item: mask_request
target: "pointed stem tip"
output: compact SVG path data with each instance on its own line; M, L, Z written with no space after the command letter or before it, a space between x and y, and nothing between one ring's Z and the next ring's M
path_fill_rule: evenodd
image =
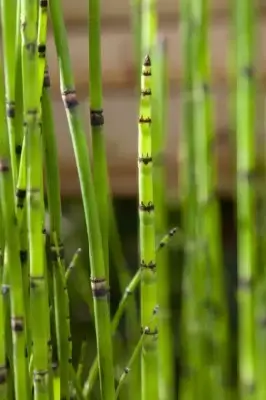
M146 55L144 59L144 66L146 67L150 67L151 65L151 60L149 55Z

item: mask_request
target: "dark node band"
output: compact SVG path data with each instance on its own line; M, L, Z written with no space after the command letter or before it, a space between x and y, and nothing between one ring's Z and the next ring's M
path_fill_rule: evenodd
M63 99L65 107L70 110L71 110L78 106L78 102L76 92L73 88L73 90L65 90L62 94Z
M21 317L11 317L11 328L13 332L19 333L24 331L24 319Z
M30 109L27 111L27 115L32 116L37 116L38 112L38 109L36 108L32 108L34 109Z
M158 329L156 328L153 330L152 330L148 327L141 327L141 334L143 334L149 336L157 336L158 334Z
M106 297L109 293L109 289L107 286L107 282L105 278L91 278L91 283L92 293L94 298L102 298Z
M249 278L243 277L239 277L238 282L238 288L239 290L248 291L252 289L253 285L253 281L251 277Z
M144 158L144 156L139 157L138 160L139 163L143 163L145 165L149 165L147 164L152 163L153 159L152 157L147 154Z
M35 40L34 42L30 42L25 45L26 50L32 55L34 55L36 51L37 47L36 42L35 44Z
M68 363L71 364L72 364L73 359L71 358L73 357L69 357L68 359Z
M72 336L69 336L68 338L68 342L72 342Z
M262 177L262 173L257 169L252 169L254 170L248 170L238 171L237 175L240 180L247 181L250 183L253 183L258 179Z
M54 245L51 245L50 248L51 261L56 262L58 259L63 260L64 260L65 254L64 249L64 245L61 243L58 247Z
M40 58L45 58L46 50L46 46L45 44L42 44L38 45L38 53Z
M144 59L143 65L146 67L151 67L151 59L149 55L146 55Z
M125 367L124 369L124 373L127 374L131 371L130 370L129 367Z
M6 365L2 365L1 367L0 365L0 385L5 383L7 380L7 371L8 373Z
M10 290L10 285L7 284L3 284L1 288L1 292L3 296L4 296L8 294Z
M9 161L6 159L0 159L0 172L8 172L10 170Z
M47 8L48 6L48 0L40 0L40 4L39 2L41 8Z
M33 289L38 288L39 284L43 282L44 282L44 276L31 276L29 277L30 283L30 288Z
M144 70L146 71L142 71L142 76L148 77L152 76L152 74L150 70Z
M262 316L258 319L258 324L261 328L265 329L266 327L266 314Z
M150 96L152 95L152 91L149 87L148 89L141 90L141 94L143 97Z
M33 378L34 382L38 383L39 382L43 380L49 373L49 370L34 370L33 373Z
M6 111L7 117L13 119L11 118L15 118L15 102L13 101L9 102L7 102L6 105Z
M150 117L146 117L140 116L139 121L140 124L151 124L152 121Z
M104 120L103 111L102 109L98 110L95 110L91 109L90 112L90 122L92 127L99 127L104 125Z
M202 85L202 90L204 94L209 94L210 92L210 86L207 82L203 82Z
M55 371L58 369L58 363L59 362L55 361L53 362L52 363L52 370Z
M241 72L243 76L249 79L252 79L254 76L254 68L250 65L248 65L243 67Z
M21 155L22 150L22 146L20 145L16 145L15 150L16 155L19 156Z
M26 250L20 250L20 260L22 264L25 264L27 262L28 256L28 251Z
M46 66L44 73L43 87L45 88L49 88L51 85L50 76L48 66Z
M154 207L155 208L153 203L151 201L149 202L145 205L142 201L139 206L139 210L143 212L146 212L151 213L149 212L154 211Z
M17 188L16 193L16 197L21 200L24 200L26 196L26 189L23 189Z
M154 270L156 267L156 263L152 261L148 262L150 263L145 263L145 262L143 259L140 264L141 268L146 269Z

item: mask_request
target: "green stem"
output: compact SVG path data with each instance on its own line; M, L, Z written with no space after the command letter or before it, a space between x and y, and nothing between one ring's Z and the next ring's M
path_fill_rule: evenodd
M60 71L62 97L65 106L78 172L81 188L90 252L91 283L94 302L95 322L100 375L101 398L104 399L113 400L115 396L114 381L113 358L113 354L111 338L110 314L108 300L108 291L103 248L98 244L102 242L97 205L92 174L91 170L85 133L79 112L78 103L74 86L68 46L66 29L64 25L62 8L60 0L50 0L50 7L51 16Z
M141 275L141 326L149 328L149 332L144 339L143 344L141 361L142 385L142 400L158 399L158 385L153 383L158 383L158 357L157 338L158 332L156 319L148 326L151 313L158 301L157 294L157 282L155 240L154 206L153 191L152 162L151 117L151 97L152 93L151 76L151 61L149 56L146 56L143 64L141 84L141 95L139 121L138 161L139 173L139 210L140 232L140 253Z
M93 172L95 196L98 207L98 212L103 248L104 263L105 267L107 281L109 278L109 250L108 246L109 220L109 192L108 183L107 164L105 152L105 142L103 132L104 119L102 106L102 77L101 54L100 10L101 0L88 0L89 6L88 30L89 38L89 79L90 101L90 119L92 140L93 158Z

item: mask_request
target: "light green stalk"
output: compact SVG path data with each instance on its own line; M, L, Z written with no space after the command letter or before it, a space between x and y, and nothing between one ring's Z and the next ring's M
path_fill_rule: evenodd
M78 103L74 86L68 46L66 29L64 25L62 8L60 0L50 0L50 7L51 16L60 71L62 95L66 111L78 172L81 188L90 252L91 283L94 301L95 322L97 343L97 348L99 360L101 399L113 400L115 396L114 382L113 355L111 339L111 331L108 298L108 291L103 250L99 243L102 243L98 214L97 204L94 189L94 185L90 165L85 133L79 112Z
M252 285L254 280L256 261L255 226L255 198L254 187L252 178L255 170L255 117L254 108L255 104L254 75L254 3L247 0L237 0L236 4L237 32L236 38L237 54L237 92L236 96L237 102L237 136L236 140L237 158L237 213L238 235L238 296L239 318L239 336L238 359L240 394L241 400L256 399L256 387L254 343L254 299Z
M123 294L116 312L112 320L112 334L114 335L116 331L122 316L127 304L130 297L134 296L135 291L138 287L141 280L141 269L138 269L134 276L126 287ZM97 378L98 368L97 370L98 361L97 356L94 361L90 370L88 378L85 383L83 393L85 398L88 398L91 393ZM176 234L177 230L176 228L173 228L161 239L156 249L157 252L165 248L173 236Z
M6 362L6 348L5 343L6 339L5 334L6 334L5 329L5 315L3 295L2 287L3 275L3 261L4 239L4 226L0 209L0 286L1 290L0 297L0 400L6 400L7 398L8 372Z
M141 85L141 95L139 121L138 159L139 175L139 209L140 231L140 252L141 274L141 323L142 327L148 326L149 332L146 336L143 342L141 362L142 374L142 400L158 399L158 384L158 366L157 359L158 355L157 344L157 338L158 332L156 319L149 325L150 316L157 303L157 288L156 265L154 212L153 191L152 162L151 117L151 98L152 94L151 75L151 60L147 54L143 63Z
M69 367L72 362L72 342L70 329L69 312L69 301L66 283L65 272L64 252L63 245L61 241L61 210L60 187L59 166L56 140L50 91L50 78L47 66L43 81L43 90L41 103L42 107L43 131L46 180L47 184L48 207L50 216L51 244L51 249L50 247L53 269L54 299L56 333L57 345L59 356L60 385L61 389L61 396L69 399L69 385L70 371Z
M96 200L98 207L100 227L103 246L104 261L107 279L109 279L109 248L108 243L109 227L109 198L108 181L107 164L105 152L105 144L103 128L104 122L102 92L102 76L101 53L101 25L100 21L101 13L101 0L88 0L89 6L88 32L89 36L89 78L90 116L93 156L93 173L95 193Z
M209 373L205 377L208 383L208 390L212 395L222 399L227 395L223 382L229 382L228 372L229 368L228 359L228 322L226 306L226 294L222 256L219 211L219 206L216 193L216 166L212 146L215 140L215 136L213 124L213 110L210 89L210 67L208 43L209 10L209 0L194 1L193 5L194 21L197 21L195 31L197 37L194 62L195 70L194 98L195 104L195 149L197 199L199 207L198 236L206 246L206 250L198 253L199 267L206 276L204 285L206 289L203 295L206 299L200 306L203 310L206 326L205 335L210 344L204 351L204 356L209 358Z
M153 178L154 196L154 203L156 204L155 223L156 236L160 238L167 229L167 191L165 177L165 165L163 162L165 154L166 125L167 115L167 87L166 46L165 42L158 42L154 52L153 83L152 128L152 146L154 162ZM160 282L160 287L158 291L158 303L160 306L160 312L158 315L159 331L158 344L159 376L159 396L160 400L173 400L175 391L174 384L174 357L170 306L170 288L171 276L169 270L169 256L166 248L166 251L157 253L157 266L158 282Z
M143 57L149 52L153 51L155 46L156 41L156 37L158 29L157 24L158 26L157 19L157 9L156 11L157 1L155 0L141 0L141 18L142 16L141 25L141 58L140 62L142 63Z
M4 81L2 78L2 71L1 69L0 94L0 122L1 126L0 133L0 160L1 171L0 176L1 204L3 221L5 228L5 250L8 258L9 268L9 281L10 285L11 323L12 332L13 352L14 380L16 400L26 400L29 398L27 388L28 374L26 365L25 354L26 343L25 336L25 315L24 308L23 287L21 269L19 255L19 235L14 217L15 214L14 195L10 159L7 124L6 121L4 103L5 105Z
M180 198L182 223L186 242L196 244L196 236L197 206L195 171L195 152L194 133L195 129L194 118L194 108L192 95L194 86L193 78L195 41L194 22L192 12L192 1L183 0L180 4L181 28L181 53L183 73L182 82L182 92L189 95L187 99L181 98L182 103L181 116L182 125L180 130L179 151L179 194ZM181 357L182 361L179 391L179 395L182 400L189 399L202 394L200 388L202 382L199 378L199 374L201 367L201 352L200 317L197 313L197 309L199 286L202 281L202 276L198 276L199 272L197 266L197 257L198 251L191 251L189 245L185 247L183 280L182 285L182 319L180 332L181 338Z
M26 199L27 203L28 233L30 260L30 303L31 325L31 335L33 343L32 353L33 359L33 371L34 399L39 400L49 399L49 381L48 348L47 344L50 337L48 330L46 314L48 308L46 302L47 302L44 258L43 225L44 214L43 213L43 200L42 153L42 145L40 119L40 100L38 86L38 64L37 41L38 5L30 0L23 0L21 8L22 63L22 70L24 102L24 113L27 179L27 192ZM38 318L41 314L44 318Z
M139 90L140 86L142 63L142 1L144 0L131 0L131 18L132 30L134 37L134 58L136 67L136 71L137 87Z
M131 369L133 365L136 361L142 348L143 343L146 334L147 336L150 332L149 327L145 327L143 328L142 329L142 333L138 341L137 345L136 345L128 363L120 377L116 390L116 399L120 398L119 397L119 394L126 378L128 377L128 375L131 371ZM158 311L158 307L156 306L153 311L153 316L150 322L153 320Z
M11 159L13 183L14 185L17 178L17 166L15 148L15 83L16 61L16 51L17 27L16 13L19 2L15 0L1 0L1 11L2 33L3 55L6 96L6 108L9 137L9 143Z

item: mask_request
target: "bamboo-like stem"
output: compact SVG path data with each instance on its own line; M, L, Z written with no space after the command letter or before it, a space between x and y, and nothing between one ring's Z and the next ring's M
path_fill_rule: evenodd
M12 170L13 184L15 184L17 177L17 163L15 149L15 98L15 83L16 61L16 48L17 30L19 28L14 17L14 13L16 16L17 9L19 2L14 0L2 0L1 5L2 38L3 42L3 55L6 97L6 108L7 122L9 134L9 144Z
M29 250L30 256L30 307L31 321L39 321L31 324L31 335L33 344L32 351L33 382L34 388L34 398L40 400L49 399L49 370L48 341L50 337L48 330L46 314L48 309L47 302L44 258L43 225L44 216L43 211L43 202L42 151L42 146L40 116L40 99L38 87L38 69L37 36L38 10L37 4L28 0L23 0L21 7L21 25L22 47L22 71L24 102L24 112L26 159L27 173L26 177L27 181L27 194L26 198L27 206ZM39 318L40 313L44 318Z
M186 242L196 243L196 231L197 207L195 169L194 116L193 93L194 87L193 83L194 53L195 43L194 22L192 12L192 1L183 0L180 4L181 28L181 55L183 71L182 84L183 93L189 93L188 99L182 101L181 118L182 122L181 133L179 144L179 163L180 179L179 192L181 208L182 223ZM199 387L201 383L198 377L201 366L201 338L199 334L199 315L197 315L198 291L197 285L201 282L198 276L198 271L196 263L198 252L190 251L189 246L186 245L184 257L184 271L182 285L182 302L181 333L181 356L182 360L180 381L179 388L179 395L181 399L192 398L202 394Z
M156 36L158 29L157 12L156 8L157 4L157 0L141 0L141 58L141 63L146 54L153 51L155 47L156 40ZM140 73L142 70L140 68ZM152 58L152 53L151 56Z
M236 31L237 61L237 91L236 95L237 103L237 135L236 139L237 157L237 213L238 235L238 291L239 333L238 362L240 395L240 399L256 399L256 391L254 333L254 302L252 284L254 279L256 262L255 227L255 196L252 178L255 168L255 110L254 71L254 4L247 0L242 1L238 0L236 6L237 27Z
M133 296L135 291L138 287L141 280L141 269L138 269L128 285L126 287L115 314L112 320L112 332L113 336L116 331L122 316L127 304L129 298ZM98 360L96 356L91 368L87 379L85 383L83 392L86 399L88 398L94 386L97 376L98 368L97 370ZM156 249L157 253L158 252L166 247L169 242L177 232L177 228L172 228L160 241Z
M154 203L156 204L155 225L156 237L160 237L167 229L167 209L165 171L163 160L165 159L165 148L167 112L167 89L166 42L159 41L154 51L153 84L152 127L152 147L154 162L153 178L154 196ZM169 256L166 248L166 251L158 253L156 259L158 279L160 283L160 287L158 291L158 303L160 306L160 312L158 315L159 333L158 342L159 382L159 398L162 400L173 400L175 391L174 386L174 358L170 306L170 287Z
M61 208L60 189L59 166L57 153L57 149L50 92L50 80L48 67L46 67L43 80L42 105L43 128L44 150L47 194L50 219L50 227L51 233L50 237L51 245L50 249L51 253L53 272L55 319L57 344L59 356L59 361L60 381L61 395L69 398L70 365L72 362L72 342L70 329L69 312L69 300L67 290L65 274L64 249L61 240Z
M9 273L9 281L11 290L10 295L12 336L13 348L14 381L16 400L29 400L27 388L28 374L26 365L25 354L26 343L25 336L25 317L22 278L19 255L19 237L15 218L14 195L10 159L9 146L5 113L5 107L4 82L2 75L2 67L1 65L0 80L0 122L1 126L0 145L0 159L1 171L0 176L1 204L3 220L5 228L5 246L10 268Z
M98 207L99 218L103 248L104 262L107 280L109 280L109 248L108 243L109 227L109 194L108 181L107 164L105 152L104 126L104 122L102 92L102 76L101 53L101 35L100 30L101 4L100 0L88 0L89 8L88 30L89 38L89 77L90 119L92 140L93 158L93 173L95 193L96 200Z
M158 386L153 382L157 382L158 377L157 348L157 339L158 331L156 318L149 326L149 320L153 310L157 303L157 290L155 238L154 209L152 166L152 154L151 125L152 121L151 106L152 87L151 82L151 58L147 55L144 60L142 71L141 88L141 95L139 121L138 159L139 177L139 210L140 232L140 252L141 274L141 325L149 328L149 334L147 334L143 342L141 362L142 374L142 399L147 400L151 398L158 399Z
M225 275L223 270L219 208L216 192L217 181L216 176L216 165L212 148L215 138L213 123L213 112L210 83L210 67L208 43L209 10L209 0L194 1L194 18L197 22L196 34L198 39L196 43L195 55L196 65L194 90L199 94L195 98L195 151L197 192L197 200L199 207L199 217L197 229L202 241L206 243L206 252L199 252L198 259L201 264L201 270L205 270L207 275L206 282L206 300L202 304L208 328L204 334L210 339L211 347L208 352L211 356L209 363L210 367L210 375L205 377L209 383L209 393L222 399L229 395L225 391L225 384L219 384L222 375L224 383L229 382L228 343L228 317L226 307ZM207 355L206 349L203 353Z
M56 47L60 70L62 95L66 111L80 182L88 237L90 249L91 282L94 302L95 320L97 347L99 362L101 395L102 399L114 400L115 395L113 361L113 355L111 339L111 330L108 299L108 290L105 270L103 249L99 245L102 241L95 194L93 179L90 167L89 158L85 134L81 119L79 114L78 103L74 86L69 53L66 30L63 19L62 7L59 0L50 0L50 6L51 16L54 33Z
M8 380L8 370L6 360L7 359L6 354L6 348L5 343L6 339L5 334L6 336L5 327L5 316L4 303L2 287L3 279L3 259L4 239L3 234L4 230L4 226L1 213L0 209L0 229L1 227L0 236L0 247L1 251L0 260L0 286L1 290L0 297L0 400L7 400Z

